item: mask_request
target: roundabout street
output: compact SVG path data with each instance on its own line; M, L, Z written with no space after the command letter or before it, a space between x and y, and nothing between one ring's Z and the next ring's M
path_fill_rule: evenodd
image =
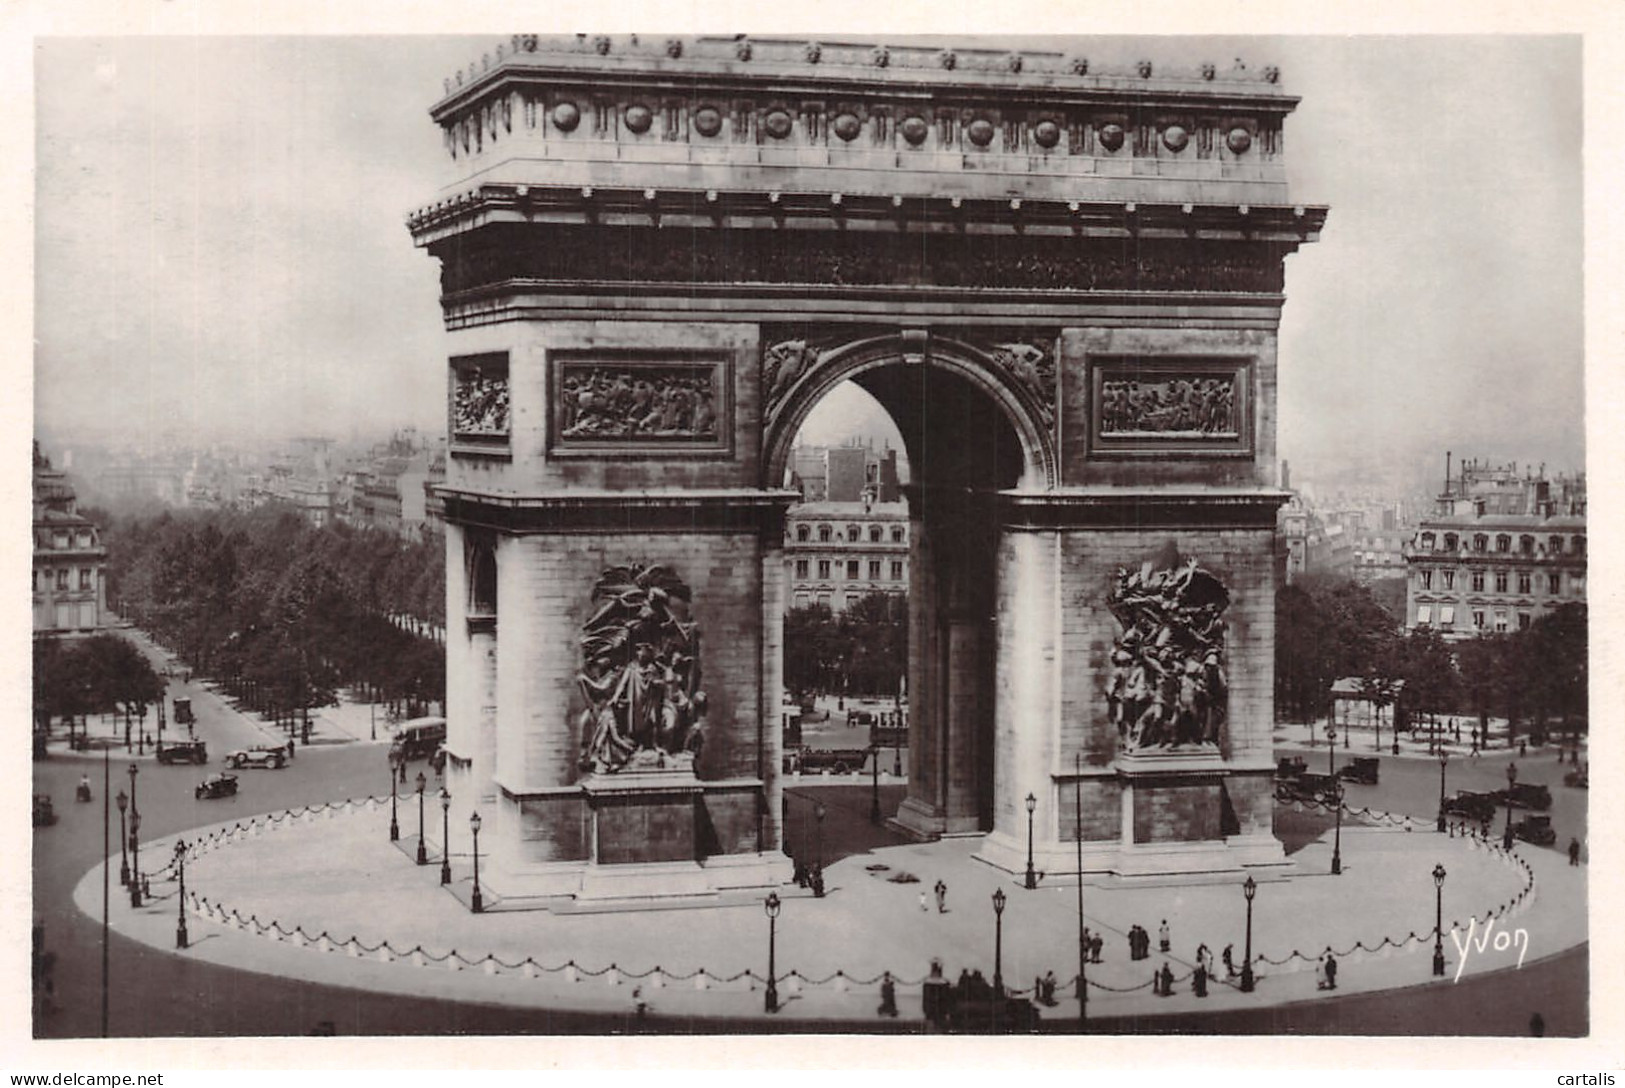
M354 989L340 981L270 975L206 959L214 923L192 917L193 952L173 952L173 884L154 881L153 895L161 904L146 908L158 939L131 940L132 907L116 881L118 858L112 858L109 1030L115 1036L296 1036L329 1024L339 1034L588 1033L639 1029L657 1032L841 1030L842 1031L920 1031L919 1019L882 1020L862 1012L860 1017L766 1019L752 1012L695 1019L672 990L652 1002L648 1017L638 1021L626 1000L578 1010L484 1004L476 995L459 1000L417 995L415 979L391 991ZM1460 983L1317 998L1305 974L1283 976L1280 985L1308 986L1304 1000L1269 1007L1187 1007L1161 1015L1140 1005L1112 1014L1104 1001L1092 1005L1091 1025L1114 1032L1524 1034L1531 1011L1540 1011L1550 1034L1585 1034L1587 994L1586 945L1551 954L1569 941L1538 934L1523 969L1469 972ZM74 889L101 860L102 766L99 758L57 755L35 764L36 791L51 793L61 818L54 826L34 830L34 904L49 949L58 955L54 986L60 1011L36 1019L35 1033L42 1038L93 1037L100 1033L100 879L95 880L88 914L74 908ZM197 801L192 788L205 775L219 769L217 737L256 728L223 703L211 712L199 696L199 736L210 740L211 762L206 768L139 762L138 799L142 815L142 869L160 869L169 859L161 839L205 826L369 795L384 797L390 787L384 742L315 745L300 751L288 769L240 771L241 792L234 798ZM785 939L814 941L801 952L800 967L814 968L813 949L839 941L817 919L822 912L832 919L857 907L854 897L871 899L858 913L873 919L889 909L881 903L914 891L865 878L865 850L882 850L889 860L916 849L868 821L870 785L857 779L808 779L792 788L790 842L812 845L804 825L813 799L823 800L825 865L836 868L829 900L787 899ZM1437 805L1437 762L1385 759L1379 787L1350 787L1348 802L1429 816ZM954 878L958 919L950 913L944 949L955 972L962 960L990 966L980 948L985 939L980 883L997 884L997 874L967 858L965 875ZM1007 983L1027 987L1035 960L1030 943L1007 929ZM1503 765L1488 758L1462 775L1461 788L1490 787ZM265 893L281 901L298 890L300 867L289 863L284 881L270 875ZM293 829L316 843L341 841L338 822ZM1045 1029L1066 1030L1076 1006L1066 1000L1045 1013ZM1344 845L1351 864L1346 881L1368 880L1346 821ZM96 794L93 804L72 802L73 787L82 771L90 772ZM684 911L644 914L686 932L699 922ZM128 790L128 758L111 760L112 791ZM194 863L200 883L208 874L207 864L230 858L236 844ZM402 840L416 834L411 802L403 792ZM903 793L902 785L882 787L883 811L893 812ZM738 926L759 923L759 910L725 910ZM1300 863L1319 865L1326 840L1305 846ZM390 918L390 903L372 903L362 921ZM315 952L270 943L273 956L315 956ZM411 879L419 874L403 857L392 877ZM1554 822L1567 843L1564 822L1573 818L1554 805ZM1459 879L1466 879L1468 854L1450 862ZM231 896L255 890L253 880L232 884ZM410 895L376 891L413 910ZM1394 841L1394 833L1365 832L1375 843ZM1409 955L1427 984L1425 956ZM189 867L188 890L209 895L203 883L196 884ZM1564 798L1554 757L1554 797ZM1123 959L1122 945L1108 946L1107 958ZM538 925L556 924L549 914L532 916ZM111 811L112 837L117 840L119 814ZM753 952L740 963L759 971ZM233 940L264 940L225 932ZM1278 940L1260 943L1279 953ZM1013 891L1016 910L1027 904ZM401 963L382 970L411 971ZM841 923L846 933L861 919Z

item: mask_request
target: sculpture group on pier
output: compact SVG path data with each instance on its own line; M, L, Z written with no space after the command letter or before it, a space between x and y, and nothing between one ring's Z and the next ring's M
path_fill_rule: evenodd
M1226 587L1192 560L1158 569L1149 561L1136 571L1119 570L1107 605L1124 629L1113 648L1108 706L1124 751L1192 745L1217 745L1227 714L1227 687L1223 663L1225 625L1221 615L1230 602Z

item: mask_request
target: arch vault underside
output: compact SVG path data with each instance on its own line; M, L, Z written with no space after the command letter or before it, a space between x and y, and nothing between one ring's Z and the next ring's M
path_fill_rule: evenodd
M740 55L718 42L658 55L519 37L452 85L432 113L445 132L451 182L409 221L416 241L440 261L448 351L448 776L462 819L477 808L489 823L493 888L506 897L704 895L783 880L779 711L785 601L784 512L799 496L780 487L794 434L819 398L848 378L870 390L899 423L911 462L909 787L895 822L919 835L975 833L990 864L1024 867L1030 793L1040 869L1091 872L1208 873L1284 862L1273 833L1270 778L1275 561L1274 388L1283 258L1316 232L1324 211L1285 202L1279 125L1293 103L1271 79L934 69L855 58L839 70L807 51Z

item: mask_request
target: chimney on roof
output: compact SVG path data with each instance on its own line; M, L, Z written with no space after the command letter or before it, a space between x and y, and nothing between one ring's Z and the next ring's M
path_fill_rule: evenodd
M1444 491L1447 498L1451 495L1451 463L1452 451L1447 450L1446 462L1445 486Z

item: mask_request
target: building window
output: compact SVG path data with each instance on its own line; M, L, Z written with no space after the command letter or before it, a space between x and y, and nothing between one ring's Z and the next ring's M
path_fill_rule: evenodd
M1485 625L1485 611L1476 609L1472 611L1473 625L1474 629L1482 630Z
M903 563L900 561L893 561L891 564L891 576L892 580L901 580L903 577Z
M1439 622L1441 626L1453 626L1455 609L1453 605L1441 605L1439 613Z
M57 571L56 588L60 591L65 591L69 589L69 572L67 568L62 568Z
M1453 590L1455 585L1455 580L1456 572L1453 570L1445 570L1442 572L1443 588L1446 590Z
M872 581L881 579L881 560L870 560L868 563L868 578Z
M878 543L882 542L883 536L883 531L880 526L876 525L869 528L869 540L873 543Z
M1532 617L1530 613L1525 611L1521 611L1517 613L1518 621L1518 626L1520 631L1524 631L1530 628L1532 621Z
M1432 551L1435 546L1435 534L1430 532L1424 532L1421 536L1421 541L1420 545L1423 550Z
M848 560L846 566L846 576L848 580L857 580L860 576L860 562L857 560Z
M858 525L853 524L847 527L846 532L848 542L855 543L861 541L861 531Z
M1534 537L1529 535L1522 535L1519 542L1521 552L1526 555L1533 555L1536 548L1536 542Z
M1572 594L1579 597L1583 597L1585 592L1585 580L1584 575L1576 574L1571 576L1570 584Z
M810 602L810 598L808 594L804 592L798 592L795 596L795 607L798 609L803 609L809 606Z
M831 564L829 560L821 558L818 562L818 578L822 580L828 580L831 575Z
M1482 553L1486 551L1488 546L1488 538L1486 534L1476 534L1473 539L1473 549L1475 552Z
M1511 538L1509 534L1498 534L1495 541L1497 553L1509 553L1511 546Z
M90 568L80 568L79 589L83 591L87 591L93 588L92 583L93 570Z
M832 602L832 598L830 592L822 592L817 595L817 604L825 608L830 608Z
M902 527L893 527L891 531L891 541L894 543L902 543L904 540L904 531Z
M1557 596L1561 594L1561 575L1556 573L1550 573L1547 578L1548 584L1548 591L1550 595Z
M809 575L809 561L805 559L798 559L795 563L795 577L799 579L806 579Z
M1431 590L1433 581L1433 572L1429 569L1422 569L1419 573L1421 588L1424 590Z
M1518 573L1518 593L1526 595L1531 592L1531 574L1525 570Z
M832 538L832 530L830 526L826 525L820 525L818 529L818 538L820 542L830 542Z
M1474 592L1483 592L1485 587L1484 571L1476 570L1471 573L1471 587Z
M1503 610L1496 610L1495 615L1495 631L1499 633L1506 633L1508 629L1508 620L1507 613Z
M58 550L64 550L68 548L69 544L69 536L65 533L55 533L52 537L52 548Z
M1507 593L1509 581L1507 572L1503 570L1497 570L1494 575L1495 583L1495 592L1500 593Z
M796 535L796 539L800 542L808 542L811 536L810 527L804 524L797 526Z
M1554 556L1562 554L1564 550L1563 537L1554 535L1548 539L1548 553Z
M1458 547L1458 535L1454 533L1446 533L1444 536L1444 549L1447 551L1455 551Z
M1584 536L1575 536L1572 541L1572 547L1574 554L1581 555L1585 553L1586 540Z
M1427 626L1431 621L1432 609L1431 605L1418 605L1417 614L1417 626Z

